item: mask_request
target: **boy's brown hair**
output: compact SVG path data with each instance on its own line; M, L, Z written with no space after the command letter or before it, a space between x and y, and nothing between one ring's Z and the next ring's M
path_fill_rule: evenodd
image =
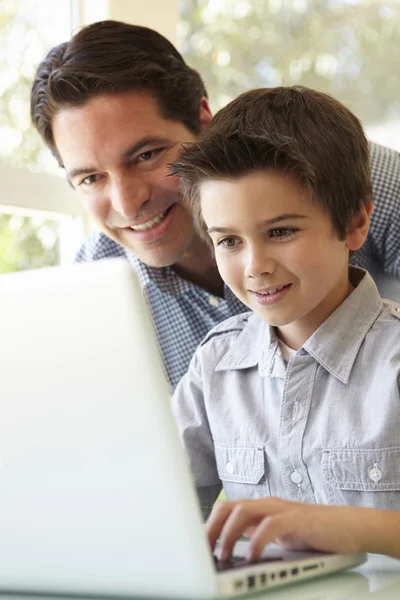
M181 176L183 192L190 201L196 228L205 240L210 241L201 214L199 189L202 182L212 179L231 179L262 169L274 169L293 175L302 185L305 192L316 202L322 205L329 215L339 238L344 239L352 219L369 199L372 193L368 144L360 122L347 108L327 94L302 87L296 86L257 89L244 93L217 113L206 130L201 133L196 143L186 147L171 167L172 173Z
M64 108L82 106L93 97L106 93L130 91L147 91L153 94L158 101L162 115L166 118L181 122L196 135L200 130L200 101L207 93L200 75L186 64L180 54L168 40L154 30L121 22L108 20L94 23L82 29L68 41L53 48L38 67L31 91L31 117L34 125L59 162L61 162L53 137L52 121L56 113Z

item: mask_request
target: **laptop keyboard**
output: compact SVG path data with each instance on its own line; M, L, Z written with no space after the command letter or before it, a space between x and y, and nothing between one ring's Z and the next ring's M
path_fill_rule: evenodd
M224 562L214 555L214 562L216 569L218 572L240 568L246 567L252 564L256 564L270 562L274 562L279 560L283 560L283 556L278 556L264 557L256 561L256 563L248 561L243 557L233 556Z

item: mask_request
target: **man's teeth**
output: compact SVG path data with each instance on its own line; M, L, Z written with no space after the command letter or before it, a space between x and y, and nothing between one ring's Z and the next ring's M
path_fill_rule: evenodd
M142 224L136 226L132 226L131 229L135 231L142 231L150 229L162 221L165 217L168 211L166 209L166 211L157 216L150 220Z
M258 292L259 294L264 295L270 295L277 292L281 290L285 287L283 284L282 286L272 289L266 292Z

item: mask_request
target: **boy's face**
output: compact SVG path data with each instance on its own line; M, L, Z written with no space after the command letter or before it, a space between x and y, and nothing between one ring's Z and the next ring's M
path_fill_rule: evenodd
M298 349L352 291L348 278L349 249L355 249L351 233L344 241L339 240L328 215L319 204L313 202L305 196L299 183L291 176L275 171L266 170L254 172L236 179L206 181L200 185L200 194L202 214L215 248L216 261L222 277L239 299L268 323L278 328L278 335L291 347Z
M97 95L82 106L63 109L55 115L52 123L55 142L69 179L86 209L106 235L132 252L149 266L159 267L181 263L195 241L192 219L180 192L178 177L171 177L167 165L175 159L181 148L182 143L195 140L195 136L183 123L166 119L161 113L157 100L149 93L133 91ZM201 126L205 126L212 117L205 101L199 108Z

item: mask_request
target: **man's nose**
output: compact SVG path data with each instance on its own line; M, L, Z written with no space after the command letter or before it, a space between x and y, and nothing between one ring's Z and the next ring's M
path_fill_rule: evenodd
M245 270L245 276L249 278L257 278L263 275L272 274L276 271L276 264L275 260L269 251L265 248L251 248L248 253Z
M149 188L144 182L139 179L121 178L120 179L113 181L110 192L110 200L114 210L126 218L135 218L138 214L150 196Z

